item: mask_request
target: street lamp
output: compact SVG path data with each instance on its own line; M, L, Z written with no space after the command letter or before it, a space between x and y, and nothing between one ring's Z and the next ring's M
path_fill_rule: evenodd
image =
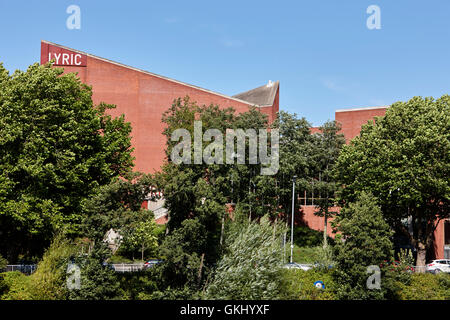
M294 247L293 240L294 219L295 200L295 184L297 176L293 176L292 181L292 205L291 224L291 250L290 263L293 263L293 251Z

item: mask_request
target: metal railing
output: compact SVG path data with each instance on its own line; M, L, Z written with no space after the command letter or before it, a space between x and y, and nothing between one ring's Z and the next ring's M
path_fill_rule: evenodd
M5 269L1 270L3 272L8 272L17 271L21 272L25 274L31 274L36 270L37 266L35 265L7 265Z
M116 272L136 272L141 270L144 268L144 264L142 263L140 264L112 264L112 266Z
M18 271L28 275L34 273L38 265L7 265L6 268L0 269L0 272L9 272ZM139 263L141 264L111 264L112 268L117 272L136 272L142 270L144 267L144 263Z

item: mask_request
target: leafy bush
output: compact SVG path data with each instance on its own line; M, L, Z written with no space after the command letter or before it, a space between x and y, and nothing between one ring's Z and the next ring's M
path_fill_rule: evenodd
M316 263L328 266L334 263L333 258L332 247L329 245L325 250L322 246L308 247L300 247L294 246L294 252L293 261L299 263L310 264L314 264ZM290 251L289 244L287 244L285 249L286 251L286 259L290 260L289 259L290 255Z
M427 273L418 273L411 275L411 280L408 285L399 283L400 290L399 291L399 298L402 300L450 300L450 274L445 274L435 275Z
M116 277L115 271L108 265L103 262L107 260L107 258L110 251L105 245L99 245L87 256L79 256L72 260L80 269L81 273L80 284L80 289L73 289L69 291L68 298L72 300L109 300L122 298L123 292L120 288L120 284Z
M4 270L6 267L8 263L8 261L0 255L0 271Z
M281 289L282 278L280 271L282 256L281 237L282 229L281 224L271 224L266 218L262 218L260 223L256 222L242 224L242 231L228 235L229 239L229 245L223 257L218 264L213 278L206 291L206 298L211 299L273 299L277 298Z
M285 269L282 271L283 279L282 291L281 292L279 298L285 300L333 300L335 297L335 293L336 285L332 276L332 272L330 270L314 268L307 271L299 269ZM325 284L325 289L319 289L314 286L314 282L321 280Z
M306 247L323 246L323 232L311 229L306 226L294 226L294 242L297 246L302 247ZM328 236L328 244L334 245L334 239Z
M390 260L393 253L391 240L392 232L383 218L381 210L376 204L375 198L369 194L362 193L355 203L351 203L340 212L342 216L338 216L338 228L342 233L344 241L335 243L335 252L336 268L334 274L335 280L339 285L337 291L337 295L338 299L349 300L359 300L384 299L384 291L376 289L371 290L367 288L367 281L369 276L367 273L367 267L372 266L379 266L385 260Z
M67 292L65 281L65 275L68 262L71 256L75 253L75 249L70 242L58 235L53 241L51 245L46 251L42 259L38 264L35 272L29 276L16 272L5 273L3 279L5 284L2 299L21 300L57 300L66 298Z
M32 297L29 291L26 289L30 287L30 281L29 276L27 276L18 271L12 272L7 272L0 274L0 293L1 295L0 300L31 300Z
M159 248L159 255L164 262L154 268L155 277L159 282L159 288L163 291L167 288L174 290L182 289L183 293L187 291L183 289L186 286L196 291L200 285L204 272L199 274L200 267L202 266L202 261L201 254L207 244L206 233L205 227L199 221L196 217L195 219L188 219L183 221L180 228L175 229L172 233L167 236Z
M153 274L151 269L149 270L144 270L137 272L116 274L117 281L120 283L120 287L122 292L122 299L127 300L145 300L150 298L153 293L157 288L156 283L153 278Z

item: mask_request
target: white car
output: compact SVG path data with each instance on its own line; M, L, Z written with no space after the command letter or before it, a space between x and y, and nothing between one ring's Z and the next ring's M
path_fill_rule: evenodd
M439 260L434 260L430 263L426 265L426 271L429 272L434 273L438 273L443 272L450 273L450 260L448 259L437 259Z

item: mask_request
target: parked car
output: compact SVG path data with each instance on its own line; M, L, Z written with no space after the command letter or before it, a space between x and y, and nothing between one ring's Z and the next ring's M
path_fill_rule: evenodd
M107 262L103 262L102 265L104 268L108 268L114 271L115 271L115 269L113 265Z
M154 266L163 262L163 260L152 259L144 263L144 269L146 269Z
M335 266L333 264L329 264L329 265L321 263L315 262L317 263L314 263L313 267L316 268L327 269L331 269Z
M283 266L283 268L290 269L300 269L306 271L311 269L314 267L311 265L305 264L301 264L293 262L294 263L288 263Z
M441 259L437 260L434 260L430 263L426 265L426 271L429 272L436 274L442 272L450 273L450 259Z

